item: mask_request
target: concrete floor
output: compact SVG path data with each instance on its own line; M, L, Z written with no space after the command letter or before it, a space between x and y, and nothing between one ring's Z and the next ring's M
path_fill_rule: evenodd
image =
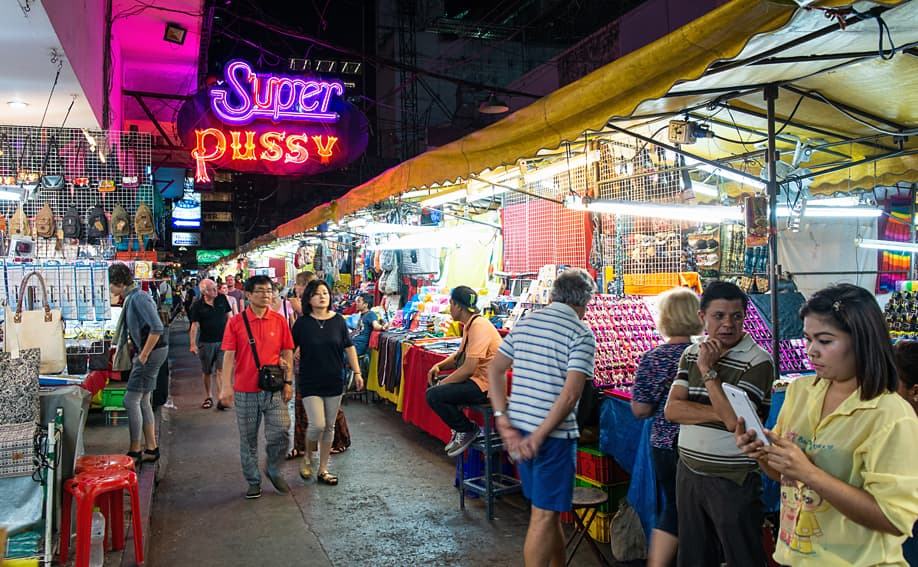
M522 547L528 520L528 505L519 495L497 501L494 522L488 522L481 499L468 499L465 512L459 509L455 480L455 461L445 456L440 442L403 421L392 405L385 403L367 405L352 400L345 408L352 437L350 450L333 458L329 469L339 475L340 484L334 487L301 481L295 461L287 462L284 471L293 491L288 495L277 494L265 478L262 498L246 501L238 453L238 435L234 412L199 409L203 396L197 359L188 352L187 323L177 322L172 329L172 408L163 408L160 436L164 454L157 471L158 484L154 492L146 564L152 567L205 565L209 566L380 565L507 566L522 565ZM587 566L599 564L584 543L572 564Z

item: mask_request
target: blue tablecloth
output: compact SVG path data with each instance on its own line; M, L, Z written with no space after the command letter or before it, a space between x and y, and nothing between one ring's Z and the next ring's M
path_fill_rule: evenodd
M655 517L659 499L663 496L657 490L650 448L650 428L652 420L639 420L634 417L628 401L608 396L603 402L600 417L600 451L613 457L632 477L627 497L629 503L639 515L645 533L649 536L656 521ZM763 475L763 501L766 512L778 510L780 498L780 485ZM771 428L775 423L785 396L784 390L773 393L771 410L765 426Z

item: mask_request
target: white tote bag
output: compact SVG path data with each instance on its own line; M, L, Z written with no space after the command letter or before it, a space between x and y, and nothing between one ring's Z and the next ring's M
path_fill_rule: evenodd
M64 340L64 328L60 309L50 309L44 279L38 272L33 271L24 277L21 284L18 303L15 312L7 306L4 325L4 352L10 352L14 358L20 357L19 350L38 348L41 352L40 366L39 370L41 374L55 374L63 372L66 367L66 352ZM22 311L22 304L27 291L28 280L34 276L40 281L44 308L40 310Z

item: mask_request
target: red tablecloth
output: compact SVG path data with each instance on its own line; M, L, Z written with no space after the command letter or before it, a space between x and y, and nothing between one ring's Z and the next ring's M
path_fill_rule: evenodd
M403 359L404 380L402 384L403 392L403 401L402 414L403 420L416 426L445 443L449 441L451 434L450 428L431 410L426 401L427 379L427 373L431 366L445 359L446 355L428 351L416 346L412 346L408 350Z

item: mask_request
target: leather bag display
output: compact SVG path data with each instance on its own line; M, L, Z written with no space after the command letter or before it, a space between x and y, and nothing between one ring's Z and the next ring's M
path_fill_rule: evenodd
M36 233L39 237L48 238L54 237L56 233L56 225L52 209L48 203L44 203L46 204L40 209L35 218L35 227Z
M0 383L4 384L0 391L0 425L18 424L28 422L36 423L39 419L40 413L39 384L39 370L40 352L37 348L20 351L20 358L11 358L9 353L0 353Z
M32 271L23 278L19 292L19 299L14 312L7 306L4 324L4 351L11 353L13 358L17 358L23 350L35 348L41 349L40 372L44 374L55 374L64 372L66 365L66 350L64 340L64 327L60 309L50 309L44 279L39 272ZM27 293L28 283L32 277L36 277L40 283L43 309L37 310L23 311L23 300Z

